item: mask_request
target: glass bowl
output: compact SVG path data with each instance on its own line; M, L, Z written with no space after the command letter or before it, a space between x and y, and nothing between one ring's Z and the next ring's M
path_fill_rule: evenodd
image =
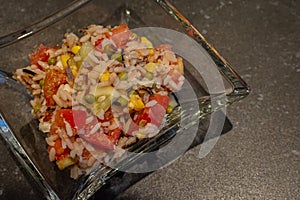
M139 153L121 163L117 169L113 169L105 167L100 168L77 180L70 179L68 170L60 171L48 159L48 154L44 136L38 129L38 122L31 113L31 108L29 101L31 97L21 85L8 77L11 72L29 64L28 55L38 44L53 45L60 44L63 34L67 32L75 32L79 29L92 24L115 25L126 23L131 29L145 27L160 27L178 31L188 36L202 46L202 56L209 58L220 73L224 84L224 91L220 93L212 93L209 89L201 74L194 70L193 64L185 61L185 77L189 82L197 96L191 101L196 102L200 112L194 112L192 118L190 115L184 116L191 120L195 119L206 120L206 116L249 95L249 88L231 66L185 17L173 6L168 1L162 0L140 1L136 0L88 1L82 1L75 1L68 5L60 11L43 19L32 25L1 38L0 61L1 70L8 73L0 72L0 133L20 162L32 176L47 199L87 199L102 187L124 167L135 164L142 157ZM136 152L147 152L155 150L171 140L176 135L183 134L178 127L172 126L172 131L164 131L157 136L137 145ZM175 126L179 123L174 120Z

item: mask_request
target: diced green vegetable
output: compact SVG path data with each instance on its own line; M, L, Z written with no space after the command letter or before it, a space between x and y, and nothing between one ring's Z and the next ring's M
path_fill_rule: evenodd
M118 62L122 62L122 55L118 53L114 53L113 55L112 53L111 59L117 60Z
M119 79L122 80L127 80L128 78L128 74L125 72L120 72L118 75Z
M104 51L108 56L109 54L109 56L113 54L114 52L111 45L109 44L108 44L104 46Z
M88 42L85 42L81 47L79 51L79 55L81 56L82 60L85 59L90 52L91 51L92 51L94 47L93 47L92 43Z
M54 57L49 57L48 62L49 65L55 65L57 61L58 60Z
M39 82L40 87L42 88L44 85L45 80L43 79L42 78Z
M121 106L125 106L129 103L128 102L125 98L121 97L120 96L117 100L118 104L119 102Z
M33 109L34 113L37 113L40 109L42 106L41 104L36 104L38 105L35 105Z

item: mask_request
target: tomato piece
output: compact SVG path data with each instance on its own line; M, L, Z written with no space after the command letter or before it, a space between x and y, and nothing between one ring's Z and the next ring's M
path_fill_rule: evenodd
M108 136L108 137L113 144L116 144L119 139L120 136L122 132L123 131L119 128L112 130L109 131Z
M55 102L53 98L52 97L57 91L60 85L65 83L67 82L66 78L66 74L63 70L55 69L51 69L47 71L44 84L44 94L46 101L46 105L49 106L54 106L55 104Z
M126 24L120 24L119 26L115 27L111 30L112 35L111 36L107 34L109 38L110 37L111 38L118 48L125 48L125 46L131 35L131 32Z
M160 127L163 121L166 111L166 109L160 104L156 104L150 108L149 113L149 117L151 120L151 124L153 124L157 126L158 127Z
M57 114L63 117L63 119L69 123L72 129L77 129L77 130L81 129L85 127L85 124L87 116L86 112L82 110L63 109L62 109L61 110L57 110Z
M48 50L52 49L54 50L59 48L60 47L56 46L47 47L42 44L40 45L35 49L33 53L29 54L29 56L31 64L37 65L40 69L43 69L43 67L41 67L38 63L38 61L48 62L48 59L50 55L49 56Z
M107 150L113 150L115 145L114 144L111 140L108 135L101 133L98 132L91 135L81 134L80 136L94 147L98 149Z
M62 146L62 141L59 137L59 139L55 140L54 148L56 152L56 155L60 155L64 153L64 150Z
M168 96L166 96L159 94L155 94L149 97L149 101L153 100L158 101L156 102L162 106L162 107L166 109L168 107L170 100Z
M95 43L95 49L102 53L104 52L102 45L102 40L103 42L104 38L102 38L98 39Z

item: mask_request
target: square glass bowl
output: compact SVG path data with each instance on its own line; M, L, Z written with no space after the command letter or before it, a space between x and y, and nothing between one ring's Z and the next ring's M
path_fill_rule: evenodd
M75 32L91 24L114 25L125 23L131 28L158 27L175 30L189 36L203 48L202 54L209 58L220 73L225 87L223 92L217 93L210 92L205 81L190 62L185 61L185 77L189 82L197 96L193 101L197 101L198 109L197 118L201 119L211 113L216 111L245 97L249 94L249 88L231 66L185 17L173 6L166 0L122 0L96 1L82 0L72 2L59 11L23 29L0 39L0 69L8 73L0 72L0 133L25 169L30 173L47 199L87 199L92 195L119 171L103 167L77 180L69 179L69 170L59 171L55 165L48 160L47 146L44 139L45 135L38 130L38 122L31 113L30 98L25 89L18 83L8 78L9 74L19 68L29 65L28 54L41 43L48 46L60 44L64 33L69 32ZM168 132L163 132L143 143L137 148L141 152L146 152L158 148L174 136ZM133 164L129 162L123 162L120 168L126 165ZM173 134L180 134L176 130Z

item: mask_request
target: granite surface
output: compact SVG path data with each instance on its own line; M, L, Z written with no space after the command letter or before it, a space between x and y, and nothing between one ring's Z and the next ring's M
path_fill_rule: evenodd
M157 171L135 184L116 199L236 199L300 199L300 92L299 88L300 72L300 1L294 0L254 0L250 1L242 0L216 0L204 1L188 0L184 1L170 0L204 35L234 67L237 71L252 88L251 95L242 101L227 108L227 115L233 124L233 129L228 133L222 136L212 151L203 159L198 158L200 146L194 148L166 168ZM0 199L42 199L30 184L30 178L24 176L22 170L7 149L3 140L0 139ZM13 4L8 1L2 2L0 10L0 25L7 28L1 30L1 34L7 33L20 27L32 20L31 13L26 11L38 1L30 0L25 4L20 2ZM59 1L55 1L52 7L42 6L35 16L40 16L59 7ZM13 20L16 15L18 22Z

